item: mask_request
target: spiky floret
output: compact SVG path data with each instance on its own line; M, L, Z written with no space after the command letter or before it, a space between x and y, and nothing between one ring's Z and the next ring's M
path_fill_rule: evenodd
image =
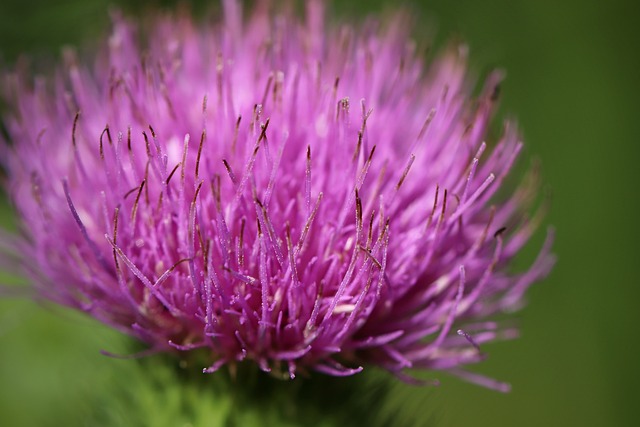
M517 307L527 286L546 275L552 263L549 239L529 271L513 275L508 264L529 238L537 221L522 222L522 209L532 190L526 186L497 202L495 196L522 147L513 124L507 122L501 137L488 150L485 141L495 104L499 73L491 74L478 98L471 101L463 47L449 50L425 68L400 19L381 25L372 22L360 28L325 29L319 2L310 2L305 23L286 11L274 16L260 4L245 23L235 1L225 1L225 20L213 26L197 27L186 17L156 17L146 44L138 43L135 26L116 16L112 35L92 67L82 65L70 51L54 79L37 79L31 85L21 72L6 76L4 89L14 113L5 120L11 142L2 145L2 159L8 173L7 188L20 217L21 236L9 242L42 297L84 311L103 322L147 342L156 351L208 348L212 357L207 373L244 359L255 360L262 369L293 374L310 369L336 375L354 374L370 363L401 375L406 368L443 369L499 389L504 386L461 372L458 367L483 359L477 345L512 333L491 320L497 313Z

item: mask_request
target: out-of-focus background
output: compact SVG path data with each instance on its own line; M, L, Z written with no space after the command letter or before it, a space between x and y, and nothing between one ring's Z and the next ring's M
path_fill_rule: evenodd
M544 180L553 193L553 204L547 223L556 226L558 264L548 280L531 288L528 306L517 315L523 336L519 340L487 346L489 360L472 369L512 383L514 391L505 395L437 374L443 384L436 388L417 388L397 383L392 397L402 409L398 415L442 426L634 426L638 422L637 407L640 372L638 335L640 312L638 189L638 164L640 157L640 53L638 17L632 1L569 0L435 0L405 2L417 18L417 35L436 27L436 44L455 36L467 41L471 49L470 64L480 77L496 65L508 71L502 93L502 113L518 120L527 143L525 158L541 157ZM87 425L83 420L89 395L100 393L102 385L116 375L126 375L128 362L104 357L98 350L122 351L125 341L121 336L80 315L19 299L1 298L0 303L0 426ZM108 6L117 5L140 15L150 3L171 7L172 1L138 2L133 7L123 0L1 0L0 5L0 52L6 65L12 63L22 51L38 57L55 57L63 44L82 45L108 31ZM333 1L333 15L358 19L372 11L386 10L395 1ZM0 223L11 224L11 212L3 197L0 207ZM193 9L201 10L206 2L196 1Z

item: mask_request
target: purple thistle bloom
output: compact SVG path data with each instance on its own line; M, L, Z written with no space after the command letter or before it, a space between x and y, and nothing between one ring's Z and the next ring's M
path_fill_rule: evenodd
M13 111L5 120L9 141L0 145L7 190L20 216L20 237L4 235L5 260L15 255L41 297L82 311L149 344L154 352L208 348L212 361L205 373L248 358L265 370L293 377L296 372L314 370L334 375L355 374L365 365L377 365L402 377L407 368L443 370L500 390L507 386L461 370L460 366L483 360L480 344L516 334L494 323L495 314L518 308L527 287L547 274L553 263L550 237L528 271L515 275L508 266L535 229L540 215L527 220L523 211L536 197L534 184L496 196L522 147L513 123L506 123L500 139L485 145L501 73L491 74L477 99L469 99L473 87L466 73L465 47L451 48L425 68L399 17L383 26L371 22L361 28L325 29L320 2L310 2L305 23L289 11L273 16L262 3L245 23L236 1L224 1L225 21L212 27L196 27L187 16L157 18L144 46L139 44L135 26L116 16L112 34L91 68L80 63L71 51L53 79L29 80L21 71L5 76L5 96Z

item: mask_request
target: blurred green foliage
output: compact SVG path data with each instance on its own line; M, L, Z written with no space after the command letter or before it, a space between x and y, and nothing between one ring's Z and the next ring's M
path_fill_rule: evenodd
M526 158L541 157L544 179L555 195L548 221L557 228L558 265L549 279L530 290L528 307L518 315L523 335L518 341L488 346L489 360L473 369L513 383L513 393L503 395L438 374L444 384L438 388L418 388L392 381L391 393L384 405L386 413L417 425L472 426L634 426L639 374L635 331L640 319L637 302L640 298L636 243L640 236L637 218L638 193L634 167L640 154L637 127L639 83L638 29L633 1L475 0L404 2L416 15L417 35L437 24L437 41L460 35L471 47L471 66L481 75L496 65L508 71L503 90L502 111L520 122L527 145ZM27 300L0 299L0 425L15 426L148 425L204 425L195 420L170 419L170 408L211 403L211 410L195 410L216 417L234 404L216 391L216 376L208 377L212 388L186 389L178 395L162 386L174 373L156 362L123 361L101 356L99 350L127 352L128 340L83 316L60 309L43 308ZM173 1L135 2L96 0L3 0L0 4L0 53L9 64L23 51L36 56L57 54L62 44L82 44L108 31L108 6L118 5L131 13L144 14L148 7L172 7ZM332 2L337 16L360 17L394 2L370 1ZM6 226L11 214L3 201L0 219ZM150 380L134 392L127 386L143 380L146 372ZM269 418L245 419L245 425L259 425ZM193 9L206 10L205 1L197 1ZM367 399L354 390L354 399ZM135 406L140 413L127 412ZM378 381L375 374L367 380ZM137 368L141 362L147 371Z

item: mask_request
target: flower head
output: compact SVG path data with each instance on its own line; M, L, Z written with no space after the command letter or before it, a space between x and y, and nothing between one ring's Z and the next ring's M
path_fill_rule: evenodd
M408 368L447 370L488 385L501 386L459 370L459 366L481 360L480 344L514 332L500 329L492 319L499 312L517 308L528 285L546 275L552 263L549 239L529 271L514 275L508 265L535 229L536 220L524 221L522 211L533 191L528 185L496 198L522 146L513 123L506 123L499 139L485 144L501 74L491 73L477 99L470 99L472 88L466 69L464 47L451 48L425 68L423 58L410 41L400 17L384 26L372 22L360 28L325 29L320 2L310 2L304 23L289 12L273 15L262 5L245 22L236 1L224 1L225 20L214 26L198 27L186 16L156 18L144 44L137 39L135 26L116 16L110 38L91 67L83 64L69 51L54 78L29 81L20 72L5 76L5 96L13 111L5 120L9 142L2 144L2 161L9 177L5 185L19 214L21 235L8 242L42 298L85 311L103 322L147 342L156 351L208 349L212 358L207 373L244 359L254 360L264 369L291 375L308 369L343 376L361 371L361 365L377 365L400 375Z

